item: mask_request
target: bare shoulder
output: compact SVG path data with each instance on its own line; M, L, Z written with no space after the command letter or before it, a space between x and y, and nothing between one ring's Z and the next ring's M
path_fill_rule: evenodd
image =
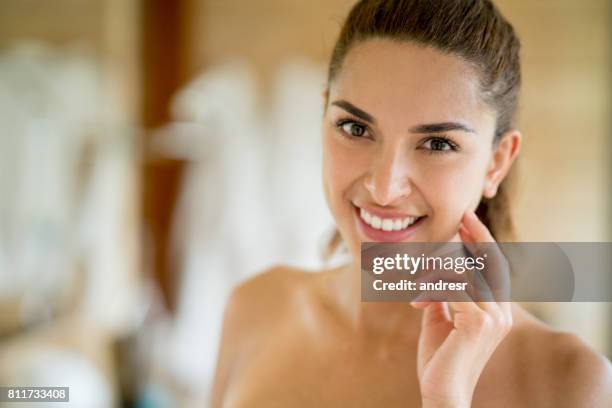
M287 285L291 285L298 281L306 279L313 272L308 272L300 268L283 265L277 265L261 272L242 282L235 287L234 292L237 295L257 295L262 290L266 290L287 289Z
M233 318L237 314L248 317L249 315L266 313L269 317L283 310L278 307L285 305L288 300L310 280L315 274L298 268L280 265L273 267L254 276L237 285L233 290L230 296L227 304L226 313L227 317Z
M235 286L230 295L225 308L223 330L226 336L224 341L234 343L233 339L254 339L257 332L266 332L281 316L287 309L294 294L302 288L314 274L297 268L285 266L276 266L260 273L246 280Z
M609 406L612 402L612 368L609 361L590 347L578 335L567 333L552 333L547 336L550 349L547 358L550 362L551 372L554 376L558 392L556 393L558 406L569 403L569 406L600 407Z
M525 368L525 378L529 383L526 388L532 391L533 400L539 400L541 406L604 407L612 401L612 367L608 359L594 350L575 334L557 331L540 322L518 306L515 310L515 325L508 340L515 345L515 360Z
M212 395L212 407L220 406L227 385L231 377L233 369L239 362L242 355L255 346L261 337L270 332L281 320L282 314L286 311L295 292L316 274L295 268L284 266L278 266L269 269L250 278L234 287L227 301L223 318L222 332Z

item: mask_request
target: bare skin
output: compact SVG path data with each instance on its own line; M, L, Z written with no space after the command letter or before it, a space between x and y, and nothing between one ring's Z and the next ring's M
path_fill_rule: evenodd
M326 108L322 126L323 148L323 182L327 203L352 260L346 267L314 273L279 267L247 281L233 292L226 313L213 396L214 407L368 406L441 408L490 407L605 407L612 399L612 377L610 364L573 335L554 332L516 305L496 302L426 302L417 304L360 302L360 242L368 241L494 243L491 233L473 213L482 197L493 198L519 152L522 134L511 128L494 143L496 112L481 99L478 72L461 58L407 42L369 39L350 49L337 76L323 94ZM363 210L385 221L408 220L413 226L393 231L368 226Z
M364 304L357 320L347 315L337 297L338 286L342 280L342 269L313 273L279 266L244 283L234 291L227 309L213 400L213 407L307 407L311 406L390 407L421 407L421 400L417 375L417 348L422 312L404 303ZM517 305L513 305L513 327L488 362L475 389L472 407L606 407L611 400L612 377L609 363L587 346L575 335L552 331ZM392 314L393 319L379 319Z

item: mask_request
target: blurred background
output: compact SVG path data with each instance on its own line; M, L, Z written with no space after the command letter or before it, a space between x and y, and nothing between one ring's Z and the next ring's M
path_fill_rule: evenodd
M316 269L322 265L322 251L333 227L321 191L319 132L326 65L336 35L352 1L330 0L0 0L0 385L69 386L72 407L133 407L206 406L213 374L224 302L233 284L278 262ZM612 4L606 0L497 0L497 4L515 26L523 42L524 82L520 121L525 140L519 171L516 217L520 241L612 241L612 178L610 125ZM612 356L611 307L606 303L540 304L526 305L552 326L577 333L598 350Z

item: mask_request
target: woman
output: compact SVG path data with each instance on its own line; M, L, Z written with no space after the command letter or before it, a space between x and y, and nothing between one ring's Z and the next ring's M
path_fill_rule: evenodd
M360 243L364 241L425 242L489 242L511 233L505 180L520 149L521 133L513 126L520 84L519 42L511 26L488 0L363 0L353 7L342 29L331 58L322 129L324 191L339 234L352 259L348 265L314 274L284 267L274 268L240 285L232 294L226 311L218 366L213 392L213 405L233 407L271 406L534 407L587 407L612 406L610 364L574 336L552 331L515 304L490 302L416 302L409 305L399 302L360 302Z

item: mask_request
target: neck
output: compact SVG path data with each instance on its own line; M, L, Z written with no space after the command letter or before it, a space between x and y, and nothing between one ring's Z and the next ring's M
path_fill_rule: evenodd
M406 302L397 301L381 302L364 302L361 298L361 287L360 250L353 248L350 262L336 270L329 281L328 288L331 292L331 296L337 304L341 314L353 330L394 331L401 327L410 332L415 333L419 330L422 312L413 308ZM447 242L461 242L459 235L455 233Z
M399 330L409 333L416 333L420 324L421 312L412 308L407 302L366 302L361 300L361 272L358 264L351 262L338 269L331 279L328 285L342 315L354 331L395 332Z

